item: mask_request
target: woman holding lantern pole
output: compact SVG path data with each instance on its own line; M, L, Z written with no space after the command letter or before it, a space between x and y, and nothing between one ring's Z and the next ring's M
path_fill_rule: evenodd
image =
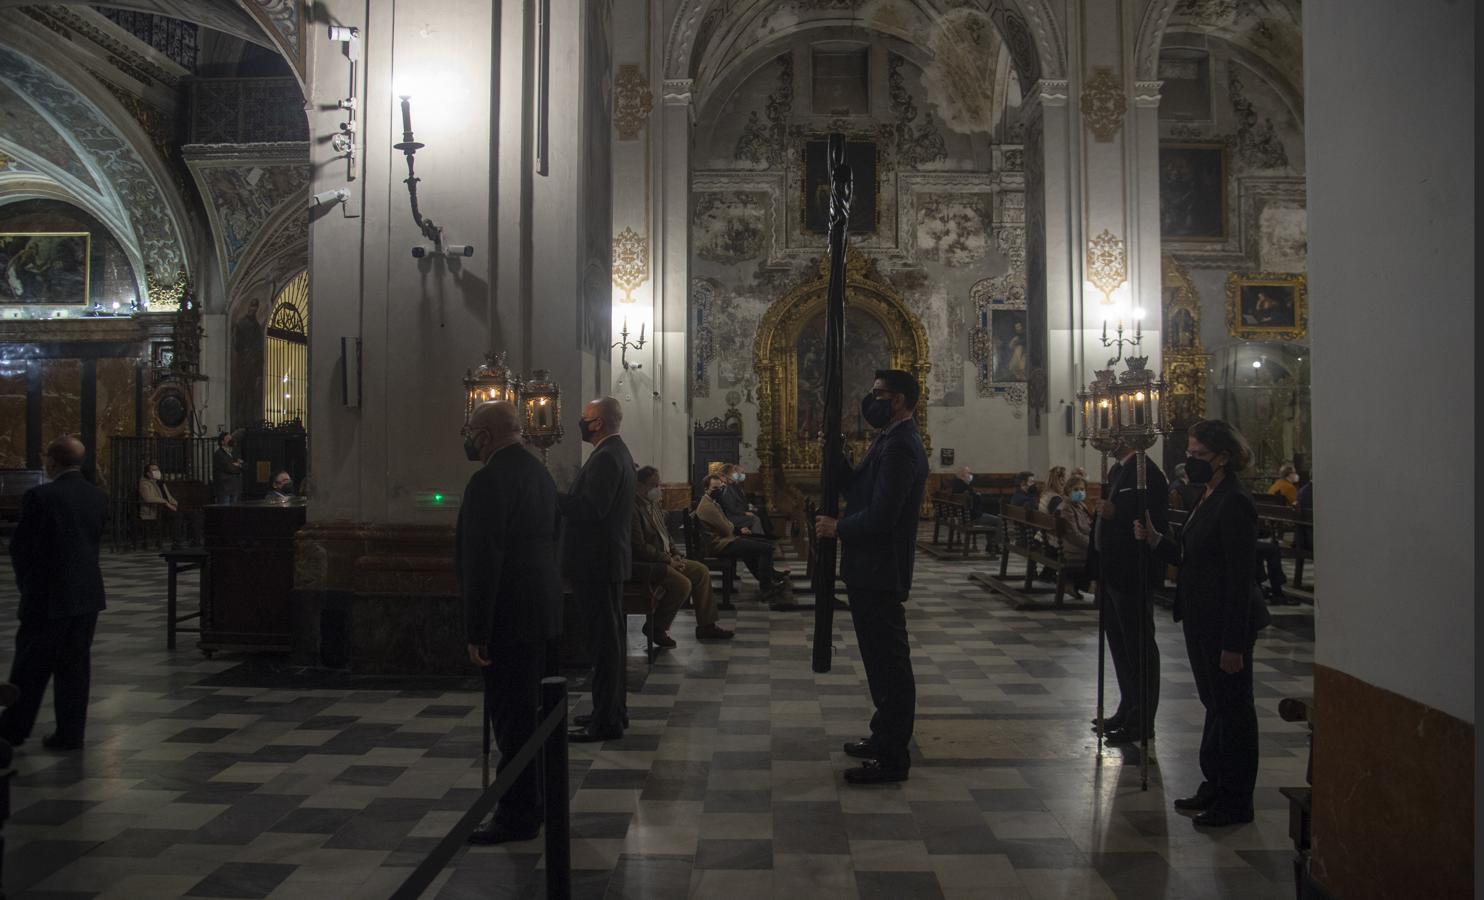
M1258 766L1258 734L1253 692L1252 663L1256 633L1271 620L1254 581L1257 521L1253 500L1236 478L1251 463L1252 453L1245 439L1226 421L1205 419L1189 428L1186 472L1192 484L1204 488L1178 539L1161 534L1149 518L1134 524L1135 539L1146 541L1161 560L1179 567L1173 617L1182 622L1193 676L1206 714L1199 759L1204 780L1194 795L1173 801L1176 809L1198 811L1194 825L1220 828L1253 820L1253 794Z

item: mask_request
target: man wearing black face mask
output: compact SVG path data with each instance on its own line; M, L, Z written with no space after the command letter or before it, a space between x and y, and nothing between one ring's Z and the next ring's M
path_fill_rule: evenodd
M1089 571L1099 572L1099 602L1108 603L1104 627L1121 699L1115 712L1105 723L1104 738L1108 744L1138 743L1143 737L1141 723L1152 732L1159 699L1159 656L1155 640L1152 606L1144 601L1139 588L1140 555L1144 557L1145 587L1155 589L1163 582L1164 565L1155 560L1146 545L1133 538L1132 525L1140 519L1136 450L1122 443L1111 452L1117 463L1109 469L1107 495L1099 503L1092 536L1096 560L1089 559ZM1148 513L1161 531L1167 531L1168 481L1152 458L1146 458L1146 489ZM1144 667L1147 697L1140 704L1140 665ZM1145 652L1141 662L1139 654L1141 630Z
M579 426L583 440L595 447L567 492L557 498L565 522L562 553L562 573L572 581L575 600L586 620L594 668L592 692L593 709L585 727L569 733L573 742L595 742L621 738L627 723L625 670L627 622L622 603L622 584L632 576L631 524L636 492L636 472L632 456L619 435L623 411L616 398L604 397L585 404Z
M514 404L500 401L483 404L475 409L464 442L466 455L483 466L470 477L459 511L455 548L455 565L462 595L469 659L482 670L485 692L484 696L503 770L536 728L539 719L540 681L544 671L546 641L561 632L561 586L556 564L556 486L540 461L520 445L520 431ZM528 766L500 801L493 817L470 836L470 844L493 844L535 838L544 818L538 766Z
M819 537L838 537L841 547L841 569L861 657L876 712L870 723L871 737L844 744L846 754L866 761L845 773L847 784L874 784L907 780L910 763L909 749L915 713L915 688L904 608L911 585L918 517L929 467L923 443L913 417L921 391L915 376L902 370L877 370L872 392L861 400L862 417L881 432L859 465L852 469L843 457L833 462L839 469L845 507L843 518L816 517Z

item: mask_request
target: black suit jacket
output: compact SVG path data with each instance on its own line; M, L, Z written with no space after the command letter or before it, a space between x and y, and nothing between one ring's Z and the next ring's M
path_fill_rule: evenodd
M947 492L955 494L968 493L970 515L977 517L982 508L983 501L979 494L973 490L972 481L966 482L956 474L947 482L946 488Z
M541 462L517 443L495 453L468 481L460 508L456 533L455 564L463 600L467 642L476 645L542 642L561 631L562 592L556 557L557 519L554 482Z
M105 608L104 586L99 563L99 550L109 504L103 491L72 470L47 483L31 488L22 497L20 518L9 545L20 595L18 618L23 621L54 619L97 612Z
M1110 521L1094 516L1094 544L1101 581L1118 589L1133 590L1138 584L1139 554L1149 554L1147 545L1136 540L1133 534L1133 523L1139 520L1139 498L1136 457L1130 456L1126 462L1117 464L1109 470L1109 497L1115 508L1114 518ZM1146 459L1146 481L1147 509L1156 528L1162 533L1168 532L1168 483L1162 472L1152 459ZM1153 560L1146 558L1145 571L1146 585L1157 588L1163 581L1163 567Z
M1232 478L1223 478L1209 497L1190 514L1178 541L1165 537L1155 549L1160 559L1179 568L1173 617L1198 634L1220 637L1222 650L1241 653L1250 648L1258 631L1272 621L1255 581L1257 517L1253 500Z
M848 589L905 592L911 587L919 513L929 467L923 443L915 421L907 418L878 437L858 466L852 470L842 457L838 462L846 507L836 529L841 546L841 576Z
M751 526L753 519L753 515L748 509L749 504L745 492L739 483L730 482L723 489L718 501L719 505L730 521L736 526Z
M562 573L574 581L617 583L629 580L632 576L631 525L635 499L636 473L631 454L619 435L614 435L604 441L593 451L565 494L558 494L558 500L565 522L562 555Z

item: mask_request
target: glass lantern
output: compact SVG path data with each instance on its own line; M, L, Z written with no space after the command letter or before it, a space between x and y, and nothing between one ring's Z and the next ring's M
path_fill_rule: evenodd
M1128 367L1113 387L1113 402L1116 433L1123 442L1136 450L1147 450L1166 432L1162 402L1163 384L1146 367L1147 357L1132 357L1127 360Z
M561 391L559 385L551 379L548 370L538 369L533 372L531 378L523 383L521 393L522 425L524 436L528 443L544 452L562 439L564 431L561 421Z
M507 366L505 352L495 354L487 354L484 362L475 369L467 371L463 382L466 393L466 410L464 428L467 429L475 408L482 403L504 400L519 405L522 386L520 381Z
M1082 442L1105 454L1112 450L1116 442L1113 392L1114 384L1114 372L1110 369L1097 371L1088 388L1077 395L1082 418L1082 430L1078 437Z

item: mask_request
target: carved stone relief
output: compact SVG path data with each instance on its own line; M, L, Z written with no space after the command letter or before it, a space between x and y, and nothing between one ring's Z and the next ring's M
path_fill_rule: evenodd
M1242 164L1251 169L1283 169L1288 167L1289 161L1287 151L1275 132L1271 117L1263 117L1261 122L1252 102L1245 94L1236 66L1228 66L1229 95L1236 121L1236 152Z
M1121 81L1110 67L1098 67L1083 85L1080 107L1084 120L1098 142L1111 142L1121 127L1127 104Z
M649 279L649 247L647 238L626 226L623 231L614 237L612 247L612 276L613 286L625 292L625 300L632 301L632 292L644 284Z
M783 164L793 100L793 63L791 55L785 54L775 61L778 71L776 89L768 96L765 106L766 123L761 120L757 111L751 112L746 127L735 148L736 161L750 163L759 168L777 167Z
M648 80L638 64L621 64L615 83L613 121L620 140L635 140L647 123L653 106L653 96Z

